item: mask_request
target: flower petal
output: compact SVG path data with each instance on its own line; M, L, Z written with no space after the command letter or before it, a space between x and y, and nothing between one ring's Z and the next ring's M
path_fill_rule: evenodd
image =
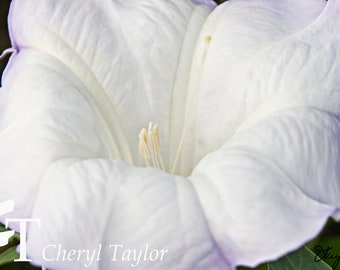
M194 191L190 183L184 178L167 174L159 170L133 167L122 162L96 159L83 160L75 159L64 159L53 164L45 174L34 213L34 217L41 218L41 228L32 225L28 238L28 246L29 254L35 263L41 264L53 269L84 269L84 265L88 264L90 269L132 269L131 264L137 264L137 269L220 269L226 270L230 268L211 239L209 230ZM59 244L63 250L96 250L102 244L100 260L95 259L91 265L84 255L79 260L57 260L57 255ZM143 253L143 257L139 262L122 258L123 249L137 250L139 254L148 245L149 252ZM167 250L163 259L150 260L150 254L150 250ZM121 245L114 259L114 247L109 245Z
M2 130L0 137L0 178L3 184L0 193L1 200L10 199L15 199L15 210L11 215L23 217L30 217L39 189L39 183L46 169L56 160L72 157L95 158L93 157L109 158L116 150L113 144L114 142L100 111L84 85L73 74L65 72L65 66L47 54L42 54L33 50L26 49L12 59L15 63L5 79L13 79L9 85L11 89L6 112L6 129Z
M14 0L11 7L9 22L12 42L19 52L12 56L4 77L1 92L1 99L6 105L6 110L2 120L2 131L0 135L0 178L7 183L0 191L0 199L16 199L16 209L13 215L30 216L37 193L40 179L50 164L56 160L71 157L120 159L137 164L143 164L138 152L138 133L141 127L151 120L162 122L162 142L165 152L168 144L169 113L172 103L181 102L181 90L172 95L172 88L175 78L181 80L177 89L183 89L182 84L186 79L185 71L189 68L192 51L200 26L211 10L206 1L197 6L188 0L164 1L94 1L54 1ZM177 67L181 75L177 78Z
M338 90L340 62L334 60L339 52L339 41L340 35L338 30L340 26L339 0L332 0L327 2L323 0L303 0L295 1L291 0L277 1L263 0L251 1L243 1L230 1L218 7L209 17L202 31L202 37L210 35L211 39L207 53L202 73L201 84L195 94L197 111L192 114L196 116L195 132L191 132L190 136L195 138L194 151L184 151L188 156L184 161L190 160L194 154L194 165L208 153L219 148L246 122L254 123L254 118L264 117L273 111L288 107L305 106L311 106L340 114L340 94Z
M181 160L187 161L195 157L194 164L202 159L190 178L195 185L215 239L221 246L224 254L229 254L234 264L252 266L270 259L274 259L296 248L312 238L318 233L329 216L338 217L340 196L339 153L339 137L340 93L338 88L339 82L340 61L333 61L339 52L340 0L322 1L244 1L230 2L216 9L209 18L202 32L202 36L211 36L202 74L202 82L196 95L198 116L195 127L196 152L184 151L188 155ZM213 149L219 149L216 153L201 159Z
M30 48L52 56L65 66L66 71L81 79L84 86L103 110L104 117L111 120L111 131L115 136L125 161L135 164L142 164L143 160L138 153L138 132L151 121L159 123L160 127L164 156L168 153L170 118L171 107L182 102L186 87L193 50L201 26L212 9L211 1L200 1L198 5L189 0L175 0L171 1L147 0L136 1L130 0L112 1L108 0L74 1L59 1L47 0L42 4L39 0L17 1L12 2L10 21L10 29L13 45L23 51ZM175 123L182 121L175 118ZM178 132L174 127L173 132Z
M298 108L283 111L276 113L234 137L220 149L204 158L195 169L191 178L195 186L208 220L212 232L217 242L221 247L223 254L227 254L234 265L254 266L262 262L274 259L300 246L317 235L329 217L340 210L340 174L338 169L340 165L340 119L334 115L316 109L306 108Z

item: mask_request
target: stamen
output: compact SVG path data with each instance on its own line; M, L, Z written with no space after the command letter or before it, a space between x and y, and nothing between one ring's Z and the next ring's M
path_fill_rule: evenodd
M145 128L144 128L140 131L139 136L139 150L140 154L144 157L146 166L149 167L150 167L149 158L150 155L149 154L147 143L147 133Z
M140 154L144 157L147 167L150 167L150 159L151 157L152 167L153 167L165 170L164 164L160 154L160 136L158 127L157 123L155 126L152 122L150 122L148 128L148 132L144 127L141 131L139 135L139 150Z
M14 48L8 48L4 50L0 56L0 60L4 59L7 55L18 51Z
M160 138L158 126L156 123L154 127L154 132L158 147L159 149L160 143Z
M157 157L159 158L160 166L164 171L164 164L161 156L160 153L159 148L160 150L160 136L158 126L159 125L155 124L153 132L154 134L155 139L157 146Z
M153 126L152 122L149 123L148 132L148 145L151 151L151 156L153 167L159 168L159 165L158 167L156 159L157 157L157 148L154 142Z

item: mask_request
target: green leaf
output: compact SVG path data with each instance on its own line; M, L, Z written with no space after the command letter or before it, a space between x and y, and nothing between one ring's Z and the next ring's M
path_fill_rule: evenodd
M0 223L0 232L2 232L10 230L11 229L6 228L4 224ZM20 234L16 232L15 233L15 234L11 237L17 241L20 241Z
M323 261L307 248L303 247L298 250L287 255L274 262L268 263L268 270L307 270L305 269L312 270L332 270L332 268Z
M6 250L2 253L0 255L0 266L2 266L8 263L10 263L14 261L14 259L18 259L19 257L19 255L16 250L17 247L15 246Z
M4 224L0 223L0 232L6 231L9 229L6 229Z

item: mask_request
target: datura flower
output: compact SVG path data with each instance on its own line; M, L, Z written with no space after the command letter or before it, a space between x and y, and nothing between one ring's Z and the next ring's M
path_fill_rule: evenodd
M15 199L15 209L8 217L41 218L41 227L31 224L27 233L27 253L34 264L53 269L130 269L234 269L239 265L254 266L262 262L275 259L299 247L317 235L329 217L340 218L340 0L233 0L219 6L208 0L43 0L13 0L9 20L12 45L15 50L6 69L1 90L0 176L1 182L0 201ZM145 248L162 252L163 258L146 255L135 266L123 250L138 251ZM101 247L101 252L91 264L79 251L89 251ZM64 252L58 258L56 251Z

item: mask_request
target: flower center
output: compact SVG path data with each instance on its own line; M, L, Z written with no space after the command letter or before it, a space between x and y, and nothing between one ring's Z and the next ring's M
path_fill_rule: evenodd
M139 136L139 150L140 154L144 157L146 167L152 167L160 169L164 171L165 171L165 167L162 158L160 154L160 138L158 126L156 123L154 126L152 122L150 122L147 130L144 128L140 131Z

